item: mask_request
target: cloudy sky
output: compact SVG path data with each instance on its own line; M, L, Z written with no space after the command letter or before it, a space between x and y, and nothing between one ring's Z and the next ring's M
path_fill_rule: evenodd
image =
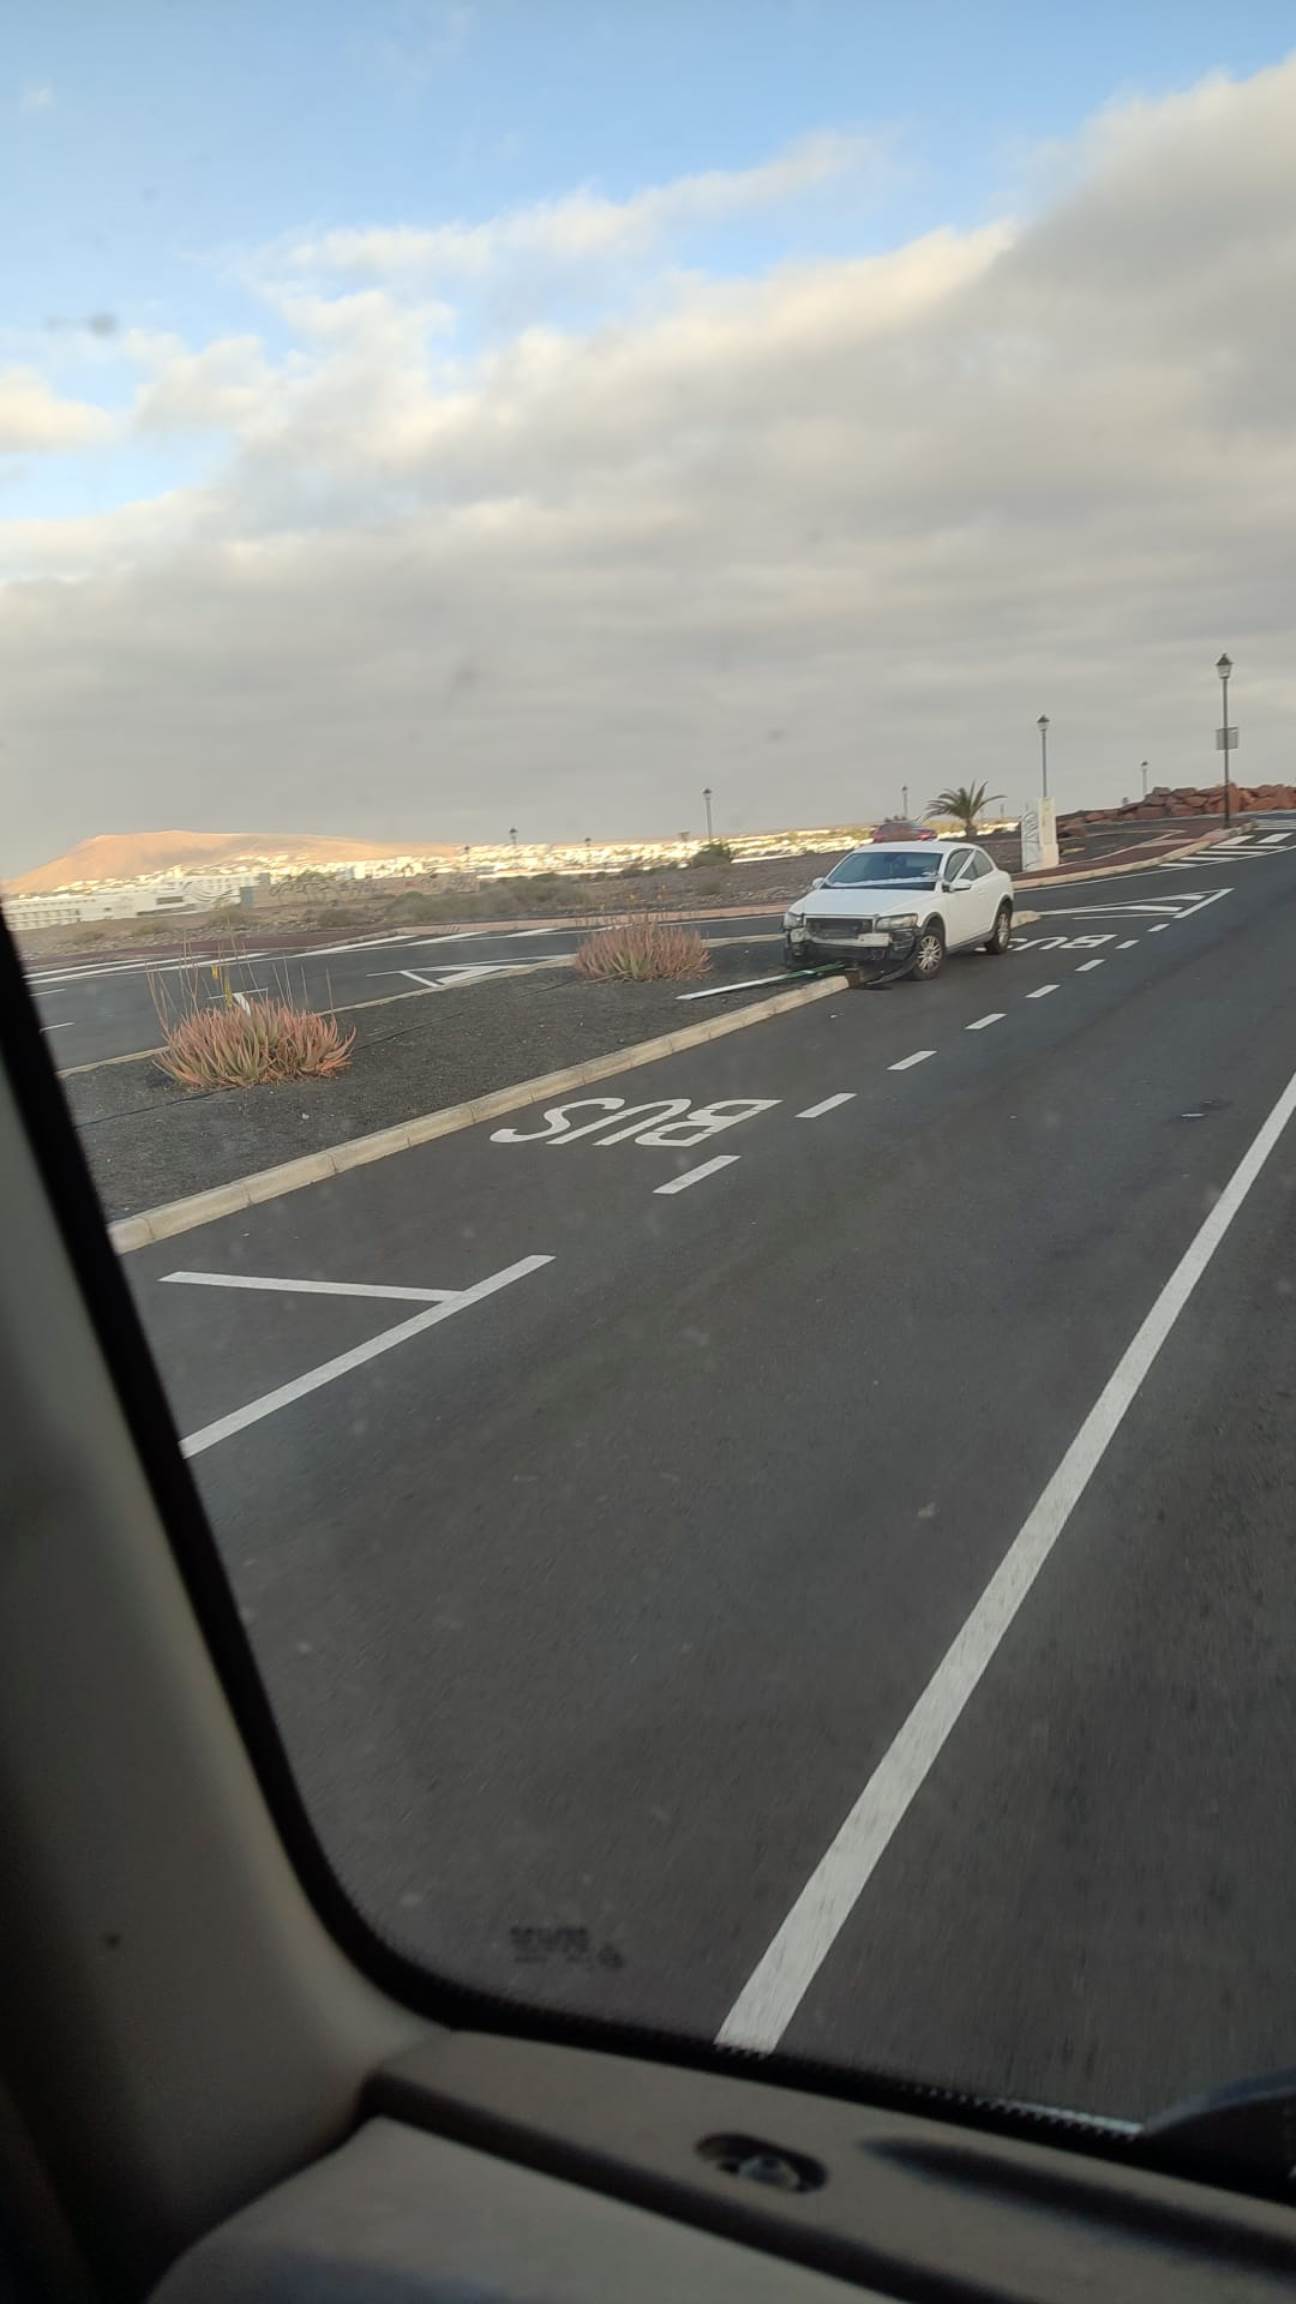
M9 221L0 357L0 872L18 872L91 833L177 825L458 841L697 831L709 782L722 829L859 818L975 776L1019 805L1035 784L1037 714L1050 713L1053 783L1063 805L1116 799L1152 781L1213 778L1214 659L1228 647L1247 778L1296 776L1296 70L1288 9L1248 4L1056 11L949 0L660 0L639 10L602 0L255 0L43 0L0 22L0 204Z

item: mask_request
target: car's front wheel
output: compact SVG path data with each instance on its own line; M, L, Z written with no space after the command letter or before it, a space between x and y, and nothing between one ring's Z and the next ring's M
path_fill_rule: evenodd
M913 962L908 972L912 979L929 980L938 975L944 963L946 947L943 929L939 921L931 921L923 927L918 936Z
M991 934L984 947L989 954L1000 956L1006 953L1010 947L1012 935L1012 906L1006 900L999 907Z
M783 949L783 965L785 970L806 970L814 964L802 948L794 947L789 939L785 939Z

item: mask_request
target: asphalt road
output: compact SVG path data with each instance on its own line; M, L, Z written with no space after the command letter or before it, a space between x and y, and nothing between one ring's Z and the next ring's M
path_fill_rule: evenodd
M225 982L246 993L284 991L314 1007L339 1009L421 991L468 989L504 969L541 965L574 952L588 930L530 928L402 933L392 937L350 938L289 953L251 953L226 968L209 962L114 960L46 964L28 975L55 1064L60 1071L156 1048L160 1036L158 1002L176 1012L192 998L222 1000ZM778 926L768 913L697 923L704 937L741 935Z
M538 1110L452 1136L129 1257L125 1263L308 1801L344 1882L387 1934L451 1976L526 1998L1129 2119L1232 2076L1296 2063L1296 1844L1287 1828L1296 1730L1296 1600L1291 1433L1296 1380L1296 1128L1256 1141L1293 1075L1296 843L1255 837L1210 861L1056 891L1009 956L955 958L935 984L839 995Z

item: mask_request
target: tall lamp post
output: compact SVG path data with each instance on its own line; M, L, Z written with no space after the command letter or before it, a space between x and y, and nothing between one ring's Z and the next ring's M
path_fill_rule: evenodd
M1147 760L1143 760L1141 764L1142 790L1141 795L1142 799L1146 800L1147 796L1147 780L1149 764Z
M1041 714L1037 722L1041 743L1041 772L1042 780L1041 791L1043 799L1048 797L1047 736L1050 723L1047 714Z
M709 786L704 788L702 796L705 804L708 844L713 840L712 806L712 790Z
M1222 697L1222 726L1217 742L1221 744L1224 755L1224 821L1226 828L1231 822L1230 752L1234 731L1230 728L1228 686L1233 668L1232 662L1226 653L1222 653L1217 662L1216 669L1221 683Z

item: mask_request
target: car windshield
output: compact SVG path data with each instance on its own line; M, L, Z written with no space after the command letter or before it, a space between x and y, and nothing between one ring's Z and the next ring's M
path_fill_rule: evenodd
M941 862L939 852L874 848L862 850L847 857L828 874L823 884L828 887L903 886L919 889L935 889Z
M1296 260L1296 67L1290 11L787 0L391 0L115 6L48 0L0 10L0 180L11 219L0 352L0 882L50 1072L60 1081L256 1666L317 1836L354 1911L433 1980L564 2017L1129 2118L1242 2071L1296 2065L1295 1861L1283 1831L1296 1730L1294 1143L1266 1120L1290 1057L1296 912L1294 327L1280 287Z

